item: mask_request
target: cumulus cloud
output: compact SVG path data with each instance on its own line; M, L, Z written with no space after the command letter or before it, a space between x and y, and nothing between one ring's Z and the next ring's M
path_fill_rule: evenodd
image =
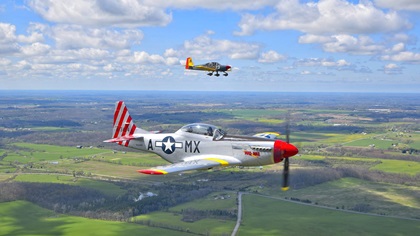
M291 29L300 31L309 34L321 35L322 34L361 34L391 32L397 32L411 27L410 23L399 15L394 11L385 12L375 7L371 2L363 1L357 4L353 4L343 0L322 0L315 2L300 3L299 0L281 0L276 7L276 12L266 15L262 15L244 14L239 24L238 24L242 31L234 32L238 35L251 35L257 30L287 30Z
M19 53L22 49L22 45L29 44L33 44L35 47L41 45L37 43L44 40L43 35L38 32L33 32L32 33L30 29L29 35L16 35L16 26L11 24L5 23L0 23L0 54L6 54Z
M349 66L352 64L346 61L347 60L342 59L335 61L331 59L319 58L307 58L309 59L305 59L297 60L294 64L295 66L299 66L316 67L322 66L323 67L340 67Z
M61 1L47 0L29 0L28 2L30 7L48 21L59 23L95 26L139 27L142 26L166 26L172 19L172 15L168 13L162 8L151 5L146 5L143 1L131 0L65 0Z
M342 35L321 36L309 34L299 37L299 43L317 43L321 44L324 51L331 52L341 52L353 54L366 55L371 55L379 53L387 48L382 44L375 43L374 40L367 36L360 36L356 37L351 35L341 34Z
M132 45L139 44L143 38L143 33L138 30L113 30L107 29L89 28L80 26L72 25L58 25L50 28L49 30L51 38L55 41L58 48L65 49L70 49L87 48L92 47L102 49L126 49L131 47Z
M287 59L286 58L286 57L276 52L276 51L271 50L267 52L261 54L260 59L259 57L258 62L263 63L273 63Z
M16 41L16 34L15 36L16 27L13 25L5 23L0 23L0 55L3 54L7 54L17 52L19 51L19 46Z
M386 65L379 71L383 71L386 74L402 74L402 70L403 68L399 66L398 65L393 63L390 63Z
M397 0L399 1L391 0L374 0L375 4L380 7L393 9L396 10L401 10L416 11L420 11L420 2L417 0Z
M229 9L236 10L255 10L263 8L267 6L273 6L279 1L275 0L261 0L257 1L253 0L240 0L236 1L214 0L197 0L193 1L183 0L145 0L144 4L151 6L160 7L170 7L182 9L190 9L201 8L217 10L225 10Z
M221 57L226 56L232 59L254 59L258 58L260 48L259 44L227 40L219 39L213 39L210 34L206 34L197 37L192 40L188 40L184 42L183 46L180 50L179 54L188 55L195 58L202 60L213 60Z
M118 62L123 63L127 63L143 65L169 65L167 66L174 65L179 65L179 59L176 57L168 57L156 54L150 54L144 51L135 51L137 52L121 55L119 55L116 59Z
M11 61L8 59L4 58L0 58L0 66L7 66L11 64Z
M51 48L49 45L40 43L37 42L30 45L24 46L21 49L21 51L24 55L29 56L45 55L50 49Z
M323 49L328 52L344 52L353 54L370 55L380 52L386 48L383 45L377 44L368 36L362 36L356 37L348 35L332 35L333 40L332 42L328 42L323 45Z
M405 62L420 63L420 53L417 53L408 51L404 51L396 54L390 55L385 55L380 58L383 60L400 62Z

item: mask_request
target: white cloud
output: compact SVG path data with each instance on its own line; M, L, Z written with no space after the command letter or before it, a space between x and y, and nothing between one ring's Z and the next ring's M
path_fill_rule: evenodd
M382 44L375 43L370 37L362 35L357 37L350 35L343 34L339 35L324 36L322 35L315 35L310 34L299 37L299 43L317 43L321 44L324 51L329 52L341 52L353 54L366 55L372 55L377 54L381 52L387 48ZM395 46L397 47L401 45Z
M267 52L261 54L260 59L259 57L258 62L263 63L273 63L287 59L286 58L286 57L276 52L276 51L271 50Z
M375 4L380 7L393 9L396 10L403 10L416 11L420 11L420 1L416 0L397 0L399 1L393 0L374 0Z
M394 64L395 63L391 63L384 66L385 69L394 69L398 68L398 65Z
M126 59L121 58L118 60L123 60L123 61L127 59L132 63L141 64L153 64L174 65L179 65L179 59L176 57L166 57L156 54L150 54L144 51L138 52L134 52L132 56L131 55L127 57L126 58Z
M122 71L124 70L121 67L121 66L109 63L101 68L103 69L103 70L107 72Z
M399 52L405 50L405 44L403 43L397 43L399 44L395 44L392 48L391 50L394 52Z
M133 58L135 63L140 63L144 64L148 63L159 64L164 64L165 62L164 58L162 56L155 54L153 54L151 55L146 52L142 51L143 52L134 52Z
M398 66L397 64L391 63L386 65L385 65L382 70L385 74L401 74L402 72L402 67Z
M6 23L0 23L0 43L7 43L14 42L16 39L16 34L15 36L16 29L17 28L13 25Z
M171 48L170 49L166 49L163 55L166 57L176 57L177 55L177 51L175 49Z
M131 0L64 0L60 1L48 0L29 0L28 2L30 7L48 21L59 23L95 26L139 27L144 26L162 26L166 25L172 20L172 16L162 8L150 5L146 5L143 1Z
M11 61L8 59L4 58L0 58L0 66L7 66L11 64Z
M331 35L331 41L327 42L322 45L324 51L329 52L341 52L353 54L366 55L371 55L379 53L385 49L385 46L380 44L375 43L370 37L366 36L362 36L356 37L349 35Z
M83 49L67 50L53 49L49 49L48 52L42 55L38 55L31 60L35 63L39 63L44 64L44 63L59 64L67 64L72 63L83 62L89 64L97 64L104 60L108 60L112 59L114 55L112 55L109 51L100 49L90 48L81 48Z
M17 38L15 34L17 28L13 25L5 23L0 23L0 55L3 54L8 54L17 52L21 49L20 48L16 41L17 39L15 38Z
M14 63L14 67L18 70L28 70L32 68L32 67L31 63L26 60L20 60L22 61L18 61L15 65Z
M361 34L391 32L400 31L411 27L408 21L399 16L395 11L385 12L376 8L371 2L363 1L357 4L350 3L344 0L322 0L315 2L300 3L299 0L282 0L277 5L277 12L265 16L248 14L244 14L239 24L241 32L234 32L238 35L251 35L257 30L283 30L294 29L305 33L318 35L323 34Z
M25 35L16 35L16 26L11 24L5 23L0 23L0 54L8 54L19 53L22 49L22 45L28 44L32 44L32 46L36 47L40 45L40 42L44 41L43 35L38 32L28 32L31 34L27 36Z
M403 62L407 62L420 63L420 53L416 53L408 51L404 51L393 55L385 55L380 58L383 60L392 61Z
M50 46L46 44L38 43L38 42L30 45L24 46L21 48L21 52L26 56L31 56L44 55L50 50Z
M178 54L183 55L188 55L194 58L201 60L213 60L221 57L226 56L232 59L257 59L260 49L260 45L253 43L240 42L228 40L213 39L207 34L196 37L192 40L185 41L183 47Z
M140 42L143 38L143 33L138 30L120 30L122 31L104 29L88 28L80 26L70 25L59 25L52 27L48 30L52 39L56 42L57 48L66 49L91 48L108 49L125 49L129 48L133 45L140 44Z
M144 4L151 6L160 7L166 7L184 9L190 9L201 8L217 10L225 10L229 9L236 10L254 10L261 9L267 6L273 6L279 1L275 0L261 0L257 1L253 0L238 0L234 1L218 0L196 0L192 1L188 0L145 0Z
M307 35L300 36L298 40L298 42L303 44L320 43L324 43L331 42L334 40L331 36L319 35L309 34L305 34Z
M319 66L326 67L340 67L349 66L352 64L343 59L341 59L337 61L331 60L333 59L315 58L310 58L308 59L302 59L295 62L294 65L297 66L317 67L321 67Z

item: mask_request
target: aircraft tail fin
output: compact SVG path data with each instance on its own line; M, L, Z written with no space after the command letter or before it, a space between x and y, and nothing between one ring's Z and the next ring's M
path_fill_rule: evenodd
M191 57L188 57L186 60L186 69L191 69L189 68L194 66L194 64Z
M122 101L118 101L115 106L113 124L113 132L112 139L107 141L115 140L120 145L128 146L130 140L136 138L132 135L136 134L147 133L149 132L137 127L134 123L132 119L124 102Z

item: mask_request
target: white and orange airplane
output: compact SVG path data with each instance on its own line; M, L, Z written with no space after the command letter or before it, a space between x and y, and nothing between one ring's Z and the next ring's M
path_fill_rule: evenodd
M227 65L221 65L220 63L216 62L210 62L205 64L199 65L194 65L194 64L191 57L189 57L186 59L186 63L185 68L189 70L197 70L208 71L210 72L206 75L212 76L214 72L216 73L215 76L219 76L220 74L218 73L219 71L225 73L222 75L227 76L228 76L228 73L225 71L231 71L231 66Z
M252 136L247 136L229 135L221 129L212 125L200 123L195 123L184 126L174 133L160 133L147 131L136 126L133 121L124 102L118 101L115 108L113 123L113 134L112 139L106 140L104 142L116 143L120 145L144 151L155 153L172 164L146 169L138 170L139 173L155 175L159 175L194 170L204 170L222 166L260 166L278 163L284 160L283 185L283 189L287 191L288 185L288 180L289 158L297 154L298 150L296 147L288 142L289 136L287 131L286 142L275 138L277 133L262 133Z

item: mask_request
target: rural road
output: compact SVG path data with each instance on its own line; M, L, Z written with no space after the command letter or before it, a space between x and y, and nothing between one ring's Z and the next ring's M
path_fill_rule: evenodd
M238 207L237 222L233 231L231 235L231 236L235 236L236 235L238 230L241 223L242 217L242 194L243 194L242 192L238 192Z

